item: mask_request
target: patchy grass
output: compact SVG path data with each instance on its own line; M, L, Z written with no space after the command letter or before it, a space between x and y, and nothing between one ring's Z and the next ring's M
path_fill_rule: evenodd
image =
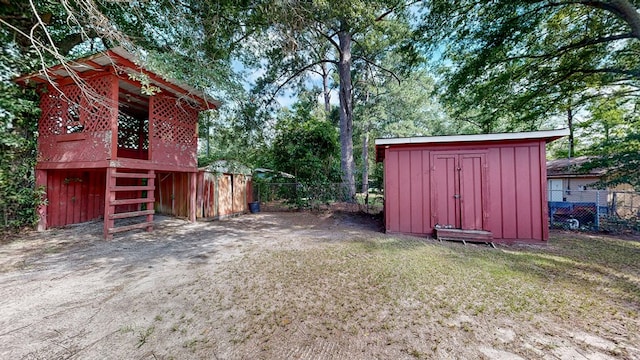
M67 358L81 351L80 357L99 358L107 348L114 358L326 359L331 358L439 359L444 358L557 358L640 359L640 243L590 235L555 232L547 246L506 246L499 249L381 234L370 216L353 216L342 212L330 214L301 213L257 214L225 221L164 228L111 242L102 242L98 223L93 232L79 226L76 236L65 230L46 238L17 241L0 248L5 332L1 335L0 358ZM63 248L61 252L45 250L55 242Z
M233 288L231 297L246 315L233 330L238 333L238 342L254 337L264 337L280 330L303 326L305 333L322 338L330 338L340 334L361 337L376 335L392 344L402 339L397 336L401 331L416 329L429 332L432 340L430 349L407 348L407 353L419 358L423 352L436 355L441 333L459 332L474 338L497 318L527 324L549 335L554 324L566 329L614 331L621 328L638 333L638 307L640 303L640 243L603 238L558 234L545 247L502 247L496 250L479 246L467 246L451 243L442 244L410 238L392 238L384 237L326 244L310 249L273 251L245 258L241 265L231 270L236 282L245 286Z

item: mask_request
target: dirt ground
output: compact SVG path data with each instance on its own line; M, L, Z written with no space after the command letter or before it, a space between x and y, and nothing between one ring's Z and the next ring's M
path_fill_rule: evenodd
M297 323L285 314L273 321L278 325L247 334L249 316L260 317L258 308L238 306L252 301L247 280L264 274L243 274L243 269L254 271L256 266L243 265L250 258L274 251L302 252L357 238L384 238L378 221L369 216L340 213L267 213L263 212L220 221L191 223L174 218L158 217L155 231L124 234L109 242L101 238L102 224L98 222L38 233L28 233L0 246L0 359L358 359L385 358L585 359L640 358L640 347L630 329L618 329L618 334L600 334L548 323L539 331L536 321L524 323L506 317L497 319L461 315L402 328L394 327L383 336L384 325L376 332L347 332L339 329L322 334L313 331L313 324ZM435 333L428 326L437 322L452 333ZM433 342L440 344L440 348L429 354ZM412 304L399 304L411 308Z

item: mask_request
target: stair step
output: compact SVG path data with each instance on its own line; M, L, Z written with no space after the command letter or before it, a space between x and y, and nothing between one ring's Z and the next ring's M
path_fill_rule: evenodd
M146 178L153 177L155 176L148 173L136 173L118 172L114 172L112 175L117 178Z
M108 229L108 234L112 234L122 232L138 229L147 228L153 226L153 222L142 222L144 223L140 223L129 225L111 228Z
M135 217L148 215L152 215L156 212L153 210L143 210L139 211L127 212L112 214L108 217L111 219L118 219Z
M155 189L155 186L151 186L147 185L145 186L115 186L110 188L110 191L148 191L152 190L151 191Z
M125 199L121 199L115 200L110 202L110 205L121 205L140 204L151 203L155 202L155 200L152 196L152 198L143 198Z
M491 242L493 239L492 233L488 231L478 230L449 229L443 228L436 228L435 231L436 238L439 240L446 240L476 242Z

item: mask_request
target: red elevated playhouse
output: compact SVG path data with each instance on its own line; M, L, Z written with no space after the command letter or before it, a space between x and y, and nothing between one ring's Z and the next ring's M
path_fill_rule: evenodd
M206 98L204 94L190 87L167 80L136 65L131 54L119 47L108 51L19 78L17 82L24 84L34 82L40 85L41 108L42 112L38 128L38 151L36 169L36 184L46 188L47 203L39 209L39 230L104 218L104 236L109 239L115 233L139 228L152 229L154 206L164 199L165 204L176 199L159 185L162 180L173 179L171 187L181 186L181 204L167 208L175 215L187 216L191 221L196 221L197 155L197 122L199 110L217 108L218 103Z
M385 226L387 232L430 236L434 234L445 239L490 242L539 242L548 240L548 228L546 166L545 144L569 134L567 129L559 130L495 134L376 139L377 161L384 161L384 199Z

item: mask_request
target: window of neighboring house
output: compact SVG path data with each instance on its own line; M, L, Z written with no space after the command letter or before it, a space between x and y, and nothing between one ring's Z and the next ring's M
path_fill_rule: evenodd
M548 201L563 201L563 180L561 179L549 179L548 182Z

